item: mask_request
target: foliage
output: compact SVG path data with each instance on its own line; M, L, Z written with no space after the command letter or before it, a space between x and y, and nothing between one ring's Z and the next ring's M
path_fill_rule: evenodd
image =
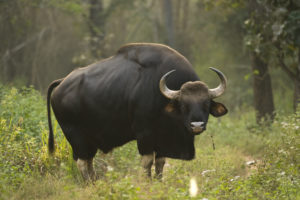
M300 76L299 78L300 70L300 27L300 6L299 1L291 0L287 1L275 0L258 0L249 2L249 9L250 13L249 19L245 21L245 23L248 33L245 38L247 46L258 55L263 60L268 63L268 62L274 66L279 66L294 82L294 109L296 109L300 95Z
M106 155L98 153L95 159L95 166L99 179L93 184L85 184L81 178L72 157L69 145L55 121L54 126L54 131L56 143L56 151L54 157L49 156L47 150L47 142L48 133L46 112L41 109L46 110L46 104L42 97L32 88L25 88L19 89L1 86L0 93L1 106L0 125L0 199L150 199L280 199L298 199L300 186L300 162L299 158L300 142L300 113L285 117L281 116L277 118L272 126L260 127L255 124L254 112L245 110L225 116L222 120L211 118L206 132L195 138L196 158L192 161L184 161L168 159L165 168L163 181L147 180L140 165L140 160L135 141L127 144ZM199 191L197 197L189 197L189 184L191 177L197 181ZM31 105L31 112L38 113L44 113L36 117L26 114L25 107ZM10 115L5 111L10 110L12 106L18 108ZM251 168L245 162L255 160L255 164ZM215 144L215 151L212 147L212 136ZM11 104L1 103L12 99ZM19 123L19 117L23 117L23 122Z
M257 53L266 53L270 52L270 48L274 47L277 43L284 46L289 46L289 48L285 48L283 49L296 51L295 50L300 44L300 39L299 35L300 31L299 25L300 21L300 5L297 5L296 1L288 1L284 2L279 0L280 1L261 0L263 1L257 1L257 3L253 3L250 17L245 22L246 28L249 30L248 35L246 38L246 45L252 48Z
M66 140L58 130L57 122L54 129L54 131L58 148L54 158L49 158L47 148L48 132L46 128L46 110L45 103L42 97L37 91L32 88L26 88L24 87L20 89L5 87L1 85L0 88L0 140L0 163L1 168L0 175L0 190L2 194L6 194L7 190L16 187L28 177L37 173L41 175L46 173L57 172L58 169L69 170L64 165L65 162L69 162L71 158L70 149Z
M208 9L218 9L225 20L229 18L227 27L221 26L224 30L221 35L218 31L218 37L224 36L227 30L231 35L227 35L230 45L241 51L243 48L248 50L248 56L253 63L251 67L257 67L261 66L253 61L262 61L258 63L264 63L271 69L268 71L276 71L275 67L280 67L289 76L287 80L292 80L295 82L285 81L290 85L290 89L294 83L294 108L297 103L296 99L299 99L299 57L299 47L297 44L299 33L299 12L300 6L298 1L292 0L283 1L279 0L264 0L242 1L237 0L225 1L220 0L215 2L209 1L205 1ZM254 68L253 72L244 75L247 80L251 77L255 83L253 88L255 101L264 99L268 102L272 102L272 92L264 96L261 94L271 90L269 84L268 88L266 83L270 82L266 72L262 69L257 70ZM272 72L272 83L278 86L281 81L278 81L281 76L277 76ZM273 87L275 99L278 99L278 87ZM265 110L269 110L268 114L273 113L272 108L272 103L270 103L270 108ZM261 108L256 108L263 115L267 113ZM285 93L289 93L289 89L281 90ZM254 105L262 105L264 102L259 102ZM259 93L260 88L267 91ZM244 42L237 43L242 37ZM265 85L256 88L260 83ZM267 103L263 108L268 108ZM238 71L238 67L235 67L235 71ZM276 108L282 107L275 105Z
M40 95L38 91L34 90L33 87L27 88L23 87L19 90L13 87L12 89L3 88L0 99L1 103L0 109L0 113L3 118L9 120L8 122L10 126L17 125L22 131L21 135L28 135L36 137L40 135L40 131L42 127L45 127L45 121L40 120L46 115L44 104L42 104L43 100L42 96ZM38 102L34 104L32 102Z
M0 48L0 75L2 82L12 82L20 79L24 80L24 85L34 84L36 88L41 90L47 87L49 82L67 72L74 67L72 61L72 57L85 45L81 42L83 35L83 27L80 16L86 14L87 7L79 0L72 0L68 1L60 0L52 0L48 1L38 0L13 0L11 1L1 1L0 6L0 22L1 26L0 37L2 38ZM45 78L45 73L50 76Z

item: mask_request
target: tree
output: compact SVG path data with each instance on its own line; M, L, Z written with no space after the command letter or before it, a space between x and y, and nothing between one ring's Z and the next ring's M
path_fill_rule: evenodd
M264 28L261 22L266 20L267 16L265 16L264 10L262 6L255 1L249 1L247 7L249 14L249 19L245 21L246 28L247 32L245 36L245 41L251 55L251 62L253 77L253 87L254 101L254 105L256 112L256 119L258 124L264 119L268 119L273 120L275 111L273 97L271 79L268 68L268 64L271 56L270 55L269 34L264 34L260 31Z
M273 26L270 27L273 34L272 42L276 49L276 52L278 64L288 75L292 79L294 83L294 110L296 111L300 103L300 2L295 0L296 1L288 1L285 3L280 3L280 1L275 1L275 3L268 1L264 2L265 7L266 5L266 10L271 18L269 23Z
M90 43L91 47L90 49L93 57L96 58L101 56L99 55L106 56L102 54L104 54L103 47L104 46L103 42L105 35L105 26L106 16L104 12L103 4L103 0L89 0L90 5L89 12L89 18L88 22L90 33Z
M256 120L258 124L264 119L268 120L269 119L272 121L274 117L274 105L272 88L271 79L268 68L269 66L268 59L269 55L267 49L261 49L257 48L256 43L257 41L261 42L262 41L268 40L266 35L261 35L260 30L261 28L258 22L264 20L264 16L261 7L254 1L248 1L248 2L237 0L231 0L229 1L207 2L206 6L209 8L214 7L220 7L224 9L221 11L224 18L228 18L234 16L235 19L245 19L244 12L249 14L245 17L250 19L246 20L246 26L244 26L241 20L240 20L234 25L238 28L232 27L232 20L228 23L227 21L225 25L236 29L239 33L234 34L238 36L241 35L245 42L244 44L235 37L228 41L233 45L238 45L243 46L246 44L249 54L248 52L253 78L253 96L254 108L256 112ZM230 29L229 33L227 36L229 39L232 34L234 29ZM223 26L224 32L227 30L225 26ZM239 45L235 40L240 41ZM238 11L242 10L243 12ZM259 37L259 40L256 38Z
M77 42L82 40L79 28L75 30L76 26L80 27L78 18L84 10L80 3L76 0L64 1L51 0L47 1L39 0L23 0L21 1L15 0L9 1L0 1L0 36L1 40L0 51L0 77L2 82L7 83L17 82L26 85L32 85L41 90L45 89L52 80L63 76L74 67L72 61L73 56L81 49L81 43Z
M172 1L170 0L164 0L163 3L163 8L165 16L165 24L166 30L167 42L166 42L169 46L174 47L174 42L175 44L174 37L174 31L173 20Z
M251 55L251 64L253 75L253 85L254 103L254 107L256 111L256 119L257 123L261 123L262 120L266 120L268 123L268 120L273 120L274 118L274 113L275 107L274 109L273 95L271 81L271 76L270 76L268 68L268 64L262 60L258 54L252 50Z
M278 0L256 0L255 2L260 8L260 13L254 11L250 17L246 22L247 28L255 34L249 34L247 43L256 51L264 55L265 59L271 62L275 62L275 65L279 66L283 71L287 73L290 78L294 83L294 109L296 110L300 97L300 2L296 0L290 0L286 1ZM255 20L258 18L262 20Z
M104 7L104 0L89 0L89 16L86 18L88 25L90 33L89 42L90 40L90 50L93 58L97 60L101 58L105 58L109 56L109 52L107 48L106 49L107 37L107 23L109 22L109 18L114 12L116 10L121 7L125 9L132 6L134 1L135 0L129 0L125 1L121 0L111 0L108 5ZM120 17L122 16L117 16Z

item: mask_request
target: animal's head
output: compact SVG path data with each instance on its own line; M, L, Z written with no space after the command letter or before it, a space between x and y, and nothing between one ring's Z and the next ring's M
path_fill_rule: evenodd
M174 70L167 73L161 78L160 83L160 90L163 95L170 100L169 104L165 107L165 111L173 116L182 120L185 126L191 133L195 134L199 134L205 130L209 115L210 114L216 117L224 116L227 112L227 109L223 104L213 101L213 99L218 97L224 93L226 86L227 80L223 73L218 70L214 68L209 68L214 71L215 71L221 80L220 84L217 88L209 89L207 85L203 82L199 81L189 82L184 83L179 90L174 91L169 89L166 84L166 77L176 70Z

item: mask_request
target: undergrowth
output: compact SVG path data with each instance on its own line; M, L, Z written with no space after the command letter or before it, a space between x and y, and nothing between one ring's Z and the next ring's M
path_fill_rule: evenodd
M17 89L0 85L0 199L300 199L300 136L300 113L278 117L271 126L256 126L253 111L244 112L238 116L233 113L229 114L221 119L210 118L206 132L196 137L195 143L196 149L196 158L191 161L184 161L168 159L165 167L163 181L151 180L146 178L140 165L140 158L136 146L136 142L131 142L105 155L99 152L95 159L95 168L100 178L93 184L85 184L81 177L72 158L72 151L53 116L56 152L53 157L48 155L47 146L48 131L45 99L39 93L32 88L25 88ZM196 197L191 197L189 191L191 178L196 179L198 191ZM245 162L252 162L251 166Z

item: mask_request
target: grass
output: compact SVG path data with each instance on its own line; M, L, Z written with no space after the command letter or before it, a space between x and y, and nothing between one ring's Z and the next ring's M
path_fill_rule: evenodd
M197 137L195 142L196 150L196 159L189 161L167 159L163 180L150 180L146 178L140 165L140 158L136 146L136 142L129 143L106 155L99 152L95 159L95 168L100 178L94 184L86 184L82 179L72 158L71 150L58 125L54 122L54 129L56 144L56 152L54 157L49 157L47 150L47 142L48 132L45 102L39 93L32 88L25 88L19 89L0 86L0 192L0 199L206 199L300 199L300 127L300 113L293 115L278 118L271 126L256 126L253 110L238 115L234 112L220 119L211 118L206 132ZM190 181L193 177L197 181L198 193L195 197L191 197L189 193ZM255 160L255 164L250 167L245 162ZM215 146L215 151L213 147L212 136Z

